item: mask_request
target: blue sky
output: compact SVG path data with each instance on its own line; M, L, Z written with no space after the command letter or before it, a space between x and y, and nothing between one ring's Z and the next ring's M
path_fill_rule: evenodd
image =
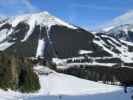
M5 16L16 15L30 12L45 11L47 11L55 16L56 16L64 20L82 27L90 29L94 29L98 26L107 22L112 19L125 13L133 9L133 0L0 0L0 14L1 16Z

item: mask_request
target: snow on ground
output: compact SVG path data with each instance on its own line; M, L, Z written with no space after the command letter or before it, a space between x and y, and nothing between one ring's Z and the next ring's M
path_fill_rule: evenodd
M121 45L121 42L116 39L112 37L110 37L107 35L101 35L102 37L111 39L114 43Z
M7 36L7 34L8 30L6 29L2 29L4 30L0 30L0 42L2 42Z
M114 46L114 47L111 48L113 48L116 47L114 48L121 52L122 53L118 54L114 52L109 48L108 48L104 45L106 45L105 41L101 40L103 39L99 40L101 41L95 40L92 41L101 47L107 52L111 54L113 57L117 57L121 59L123 62L132 63L133 61L133 52L129 52L128 47L124 45L121 45L120 42L116 41L114 38L110 37L111 40L108 40L109 43ZM133 46L133 44L131 43L126 42L122 41L120 41L127 44L131 46ZM101 36L107 38L105 37L109 38L105 35L103 35ZM118 46L115 44L118 44L122 46Z
M126 44L130 46L133 46L133 43L128 41L120 40L121 42Z
M100 83L87 80L78 78L73 76L62 74L55 72L51 70L46 67L44 68L43 66L39 66L34 69L38 72L41 86L41 88L38 92L34 93L24 94L18 92L14 92L10 90L8 92L1 90L0 91L0 100L131 100L131 96L133 93L132 88L128 88L128 93L124 93L124 91L123 87L118 86L108 85ZM42 71L40 75L39 72L40 69ZM46 72L50 72L49 74L45 74ZM44 74L43 72L44 70Z
M26 22L30 25L31 29L33 29L32 25L36 25L34 24L45 26L60 25L66 26L66 27L74 29L76 29L78 28L61 20L57 18L45 11L43 12L30 14L26 14L19 16L9 18L11 19L9 20L8 21L13 24L11 25L15 27L20 21L22 21Z
M116 56L116 54L108 48L103 45L105 44L106 45L104 41L101 39L100 41L94 40L93 41L93 42L101 47L107 52L111 54L112 56Z
M36 57L43 57L44 56L44 52L45 46L46 43L44 39L39 39L38 41L38 45L36 55Z
M62 66L66 65L67 60L65 59L53 58L52 61L54 63L57 65L62 65Z
M69 95L73 96L78 95L88 95L86 94L92 95L100 93L112 92L117 90L121 90L121 88L116 86L101 84L102 83L97 83L95 82L82 79L76 78L76 77L63 74L55 73L53 73L47 76L43 75L39 76L41 84L41 86L42 86L44 90L43 93L41 90L40 94L41 92L42 94L46 92L46 94L51 95ZM45 83L47 84L44 84ZM123 92L123 89L122 90Z
M107 32L114 28L116 26L112 26L102 29L102 31Z
M57 69L63 70L71 68L76 66L79 67L82 65L87 66L95 66L93 67L98 66L102 66L111 67L117 64L115 63L100 63L93 61L95 62L90 63L86 62L87 63L73 63L65 64L65 66L63 65L57 65Z
M8 42L4 41L6 42L4 42L1 44L0 45L0 51L2 51L6 49L14 44L12 41L12 43Z
M84 50L80 50L79 53L81 55L86 54L90 54L94 52L92 51Z

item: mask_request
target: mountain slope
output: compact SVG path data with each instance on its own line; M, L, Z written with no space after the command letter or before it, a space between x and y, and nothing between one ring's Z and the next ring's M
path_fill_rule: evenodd
M104 31L105 33L110 35L118 39L125 40L123 41L133 42L133 24L123 24L125 25L116 26L115 28L115 26L109 29L110 28L107 28L103 29L103 33Z
M110 36L103 34L95 34L95 35L85 30L67 23L51 15L47 12L41 12L39 13L27 14L20 16L12 17L8 19L1 20L0 27L0 37L1 35L0 42L0 50L9 53L16 54L20 56L33 57L44 57L48 59L55 58L55 57L62 58L70 58L82 56L85 54L79 54L80 50L84 50L89 51L88 56L89 57L95 58L100 57L111 57L118 58L122 61L127 62L131 62L132 60L132 55L131 57L132 52L132 48L131 44L129 47L128 43L124 43ZM130 46L130 51L129 49Z
M12 45L14 42L15 41L19 41L23 43L29 39L31 37L33 37L30 35L33 35L34 38L38 38L39 40L39 36L41 40L41 33L40 35L41 28L43 28L42 30L43 32L45 27L46 28L45 31L48 30L46 31L50 30L51 26L57 25L62 26L64 26L75 29L77 28L64 22L57 18L56 18L48 13L49 12L40 12L42 13L28 14L20 16L14 17L7 19L1 21L1 29L0 27L1 37L0 42L4 43L5 46L1 45L3 47L0 49L5 49ZM44 35L48 35L48 31L47 34ZM10 43L8 42L11 41Z

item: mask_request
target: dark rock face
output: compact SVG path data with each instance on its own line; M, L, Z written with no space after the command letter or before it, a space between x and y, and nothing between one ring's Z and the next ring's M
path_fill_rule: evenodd
M120 39L124 37L126 38L126 41L128 37L126 35L124 31L120 31L119 34L116 34L111 32L110 35L111 36L116 37L114 38Z
M39 35L34 33L40 33L39 27L37 25L36 27L33 32L33 33L29 39L25 42L21 42L21 41L25 34L28 30L25 30L25 28L28 29L28 25L27 24L23 24L23 22L21 25L20 24L18 25L17 26L20 28L15 28L15 30L20 30L18 31L13 35L15 36L11 35L10 38L11 36L10 40L7 41L10 42L15 42L15 44L5 50L5 52L21 56L29 57L34 56L36 55L36 51L38 42ZM20 26L23 26L23 27L19 27L19 26L20 25ZM16 40L13 40L14 37ZM25 26L22 25L27 25Z
M15 38L16 41L18 41L22 40L27 32L28 32L29 28L28 24L23 22L20 22L17 26L12 29L14 29L13 33L8 37L12 38L10 39ZM11 41L12 41L12 40L11 39Z
M54 51L55 52L57 53L58 57L64 58L65 57L69 57L78 56L78 51L81 49L88 49L93 47L89 46L91 47L88 46L91 45L91 42L94 37L93 35L88 32L85 31L80 29L76 30L74 30L61 26L54 26L52 27L50 33L50 37L52 42L52 46L48 40L47 42L48 35L47 35L45 27L42 27L40 31L40 26L36 26L32 34L29 39L25 42L22 43L21 41L24 37L25 34L28 30L28 25L23 23L20 23L15 29L13 33L8 40L8 42L16 42L13 46L9 47L6 51L11 53L22 54L24 56L35 56L38 42L38 39L45 38L46 41L48 46L46 51L45 56L54 57L55 55ZM15 40L12 39L15 38ZM53 49L55 50L52 50Z
M28 24L21 22L15 27L13 32L7 39L7 41L12 43L14 42L16 43L4 51L8 52L6 53L13 53L18 55L27 56L25 57L35 56L36 54L36 53L38 42L39 39L44 38L46 41L46 46L44 56L47 58L57 57L62 58L76 57L79 56L79 50L90 50L95 52L89 55L91 56L107 56L111 55L106 52L100 47L97 44L93 43L95 36L91 33L79 28L74 30L63 26L58 26L56 25L51 27L49 33L47 33L47 31L45 27L37 26L35 26L35 28L28 40L24 42L21 42L22 38L23 39L29 28ZM50 39L52 43L52 45L48 39L48 34L49 34Z
M93 48L94 47L90 45L94 45L92 44L92 40L94 39L94 36L90 33L84 30L80 29L74 30L64 27L60 26L61 27L57 26L55 26L51 28L51 38L53 42L53 45L55 49L57 52L58 57L63 58L78 56L78 54L79 50L83 49L84 50L92 50Z
M132 31L128 31L128 37L127 42L128 40L132 42L133 42L133 32Z
M11 25L7 23L3 24L0 28L0 30L5 29L10 29L11 27Z
M132 33L133 33L132 31L128 31L126 34L124 31L120 31L117 33L113 32L115 33L110 33L109 35L115 38L120 39L131 42L133 42L133 37Z

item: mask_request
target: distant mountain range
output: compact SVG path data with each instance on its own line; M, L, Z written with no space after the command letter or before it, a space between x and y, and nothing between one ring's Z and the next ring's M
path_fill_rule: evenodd
M132 10L120 16L113 19L113 20L102 26L101 27L100 31L101 33L105 33L114 37L115 38L126 41L131 42L133 42L133 19L132 21L133 17L133 12Z
M133 42L133 24L123 24L125 25L115 26L117 27L114 26L106 28L103 29L103 33L105 33L109 35L114 37L115 38L122 40L124 40L129 42Z

